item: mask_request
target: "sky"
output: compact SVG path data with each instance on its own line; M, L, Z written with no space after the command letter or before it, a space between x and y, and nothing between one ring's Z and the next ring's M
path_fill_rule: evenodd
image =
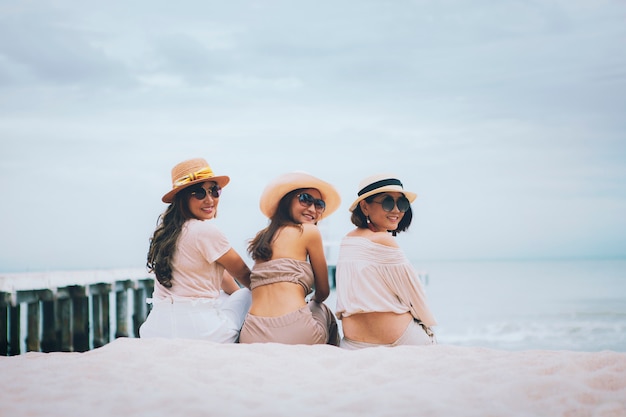
M411 260L626 258L626 2L609 0L343 1L111 1L96 3L76 1L0 1L0 272L125 268L144 268L149 239L165 206L160 199L171 187L170 170L178 161L203 156L217 174L232 177L221 197L217 222L247 263L246 242L268 223L259 210L258 201L266 182L287 171L304 170L335 185L343 198L339 210L320 223L331 263L340 237L352 228L348 211L362 178L379 172L399 176L406 189L417 193L412 227L397 238Z

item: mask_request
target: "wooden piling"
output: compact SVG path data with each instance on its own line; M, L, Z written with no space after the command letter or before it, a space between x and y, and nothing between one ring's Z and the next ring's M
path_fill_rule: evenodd
M9 352L9 340L8 333L9 329L8 322L9 317L8 314L8 305L0 303L0 356L7 356Z
M72 314L72 302L66 290L66 296L59 298L57 302L59 325L59 344L60 342L59 350L62 352L73 352L73 337Z
M95 348L100 347L109 342L109 295L111 288L110 284L100 283L89 286L89 290L92 300L92 315L93 337L93 347Z
M41 346L41 352L52 352L59 351L60 345L58 337L58 323L56 311L56 300L48 300L42 302L43 318L43 322Z
M117 282L115 287L116 299L116 329L115 338L124 337L129 337L128 322L128 289L132 287L132 283L129 279L125 281Z
M72 302L72 316L73 338L73 350L77 352L84 352L90 349L89 336L89 301L87 295L86 288L83 286L71 286L70 290Z
M21 308L19 304L15 306L11 306L9 310L9 320L10 326L9 335L10 339L9 346L9 350L8 354L11 356L19 355L21 353L20 332L20 326Z
M35 351L36 352L40 351L40 340L39 336L40 316L40 303L38 299L28 303L28 316L27 321L28 331L26 341L26 346L27 352Z

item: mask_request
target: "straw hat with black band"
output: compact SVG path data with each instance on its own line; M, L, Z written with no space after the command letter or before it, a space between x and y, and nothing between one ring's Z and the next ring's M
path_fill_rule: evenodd
M360 202L370 196L385 192L402 192L411 204L417 197L416 193L404 190L402 182L393 175L389 174L377 174L368 177L362 180L359 185L358 197L352 204L349 209L350 213L354 210Z
M216 182L219 187L223 188L228 184L230 180L229 176L216 176L207 162L201 158L195 158L181 162L173 167L171 172L172 182L172 189L161 198L164 203L171 203L178 192L192 185L208 181Z
M294 190L311 188L316 189L321 193L321 198L326 203L326 207L324 211L320 216L320 220L330 215L339 208L341 201L340 195L334 186L314 176L304 172L297 171L284 174L276 178L268 184L262 193L260 200L260 207L261 211L266 217L271 218L277 210L280 200L288 193Z

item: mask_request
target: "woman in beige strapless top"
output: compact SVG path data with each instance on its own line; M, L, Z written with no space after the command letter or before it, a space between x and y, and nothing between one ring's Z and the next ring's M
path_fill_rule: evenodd
M270 220L269 225L257 233L248 246L248 251L255 262L251 275L252 304L244 322L240 335L240 343L330 344L339 345L339 338L336 320L332 312L324 303L330 292L327 267L321 234L317 226L318 221L334 212L340 205L340 196L332 185L306 173L294 172L279 176L265 188L260 201L261 210ZM309 303L306 298L314 289L314 293Z

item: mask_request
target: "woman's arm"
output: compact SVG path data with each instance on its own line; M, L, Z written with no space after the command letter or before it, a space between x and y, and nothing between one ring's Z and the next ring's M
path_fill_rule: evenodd
M328 269L323 246L322 236L317 226L310 224L303 224L304 228L303 234L305 239L307 251L314 275L314 282L315 288L314 301L320 303L327 299L330 293L330 289L328 277Z
M233 276L236 280L247 288L250 288L250 275L251 271L247 265L236 251L232 247L221 257L217 259L217 262L224 266L224 267L229 274Z
M222 282L221 287L222 289L225 293L230 295L236 291L240 289L240 287L237 283L233 277L228 271L224 270Z

